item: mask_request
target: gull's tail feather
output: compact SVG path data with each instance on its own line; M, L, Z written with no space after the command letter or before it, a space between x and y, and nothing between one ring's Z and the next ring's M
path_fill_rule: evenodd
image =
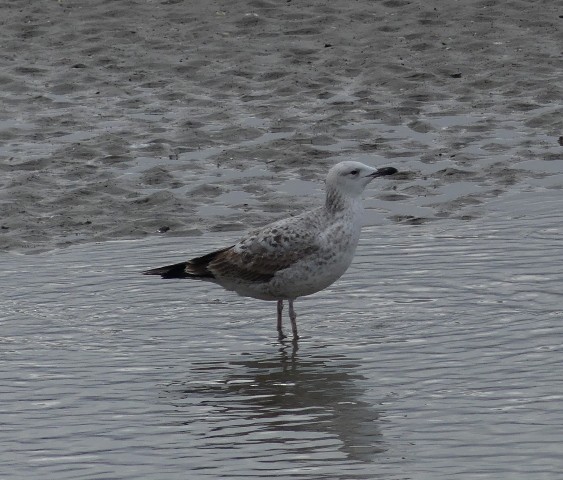
M180 278L189 278L195 275L188 273L189 262L182 262L176 264L170 265L148 270L141 272L145 275L160 275L163 279Z
M197 279L214 279L215 277L213 273L207 268L210 263L217 258L218 255L232 248L231 246L200 257L195 258L188 261L147 270L142 272L145 275L159 275L164 279L188 278Z

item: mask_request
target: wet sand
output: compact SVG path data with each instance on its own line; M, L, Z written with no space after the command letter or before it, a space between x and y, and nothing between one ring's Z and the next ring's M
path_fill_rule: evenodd
M0 249L30 253L78 243L158 235L162 226L168 235L195 235L216 230L239 230L299 211L318 199L325 171L335 162L351 158L375 165L394 165L403 172L395 178L380 183L367 193L368 224L395 222L416 224L453 219L471 222L481 217L488 200L508 192L560 188L563 182L562 147L557 139L563 134L561 36L562 12L553 1L382 1L189 1L57 1L25 2L5 0L1 9L0 134Z
M561 12L553 1L256 1L48 0L32 2L5 0L0 8L0 250L12 253L44 253L28 256L3 254L0 305L3 321L0 411L6 432L0 474L21 478L159 478L212 477L246 478L259 474L297 479L370 478L465 478L558 479L561 471L561 285L560 224L563 144ZM302 210L321 198L323 176L330 165L349 158L402 170L395 178L378 180L366 193L367 223L354 265L340 282L299 304L303 337L298 347L276 343L273 304L237 297L205 284L168 284L137 274L141 269L219 246L245 228Z

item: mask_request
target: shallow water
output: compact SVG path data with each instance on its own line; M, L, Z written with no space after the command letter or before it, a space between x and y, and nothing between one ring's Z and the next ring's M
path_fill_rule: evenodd
M552 212L561 210L560 190L518 193L496 200L485 218L468 222L442 221L419 226L389 225L365 229L355 264L332 288L296 303L302 338L297 346L276 341L274 304L237 297L212 285L162 280L137 274L143 268L182 259L187 251L196 255L225 242L228 235L189 238L189 245L167 238L82 245L38 255L2 255L0 293L1 422L0 475L5 478L111 479L258 478L330 479L559 478L563 467L563 378L561 371L563 343L563 282L561 226Z

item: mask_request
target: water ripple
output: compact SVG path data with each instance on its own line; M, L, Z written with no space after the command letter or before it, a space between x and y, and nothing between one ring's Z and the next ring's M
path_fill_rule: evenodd
M563 382L560 372L563 347L562 300L563 282L561 229L553 225L553 196L547 196L527 215L493 215L481 222L394 226L367 229L352 270L331 289L297 303L302 339L298 346L275 341L274 305L233 296L206 284L153 281L137 274L142 267L184 256L177 239L85 245L34 256L3 255L0 305L2 310L0 412L3 433L0 474L8 478L187 478L288 478L297 479L512 478L557 478L563 467L560 446L563 440ZM190 250L205 251L207 240L191 239Z

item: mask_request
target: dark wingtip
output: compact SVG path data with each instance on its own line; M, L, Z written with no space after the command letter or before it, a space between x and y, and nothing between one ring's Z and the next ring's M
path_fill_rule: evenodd
M175 264L153 269L146 270L140 273L144 275L158 275L165 279L174 278L186 278L190 276L186 271L187 262L183 262L181 263Z
M140 272L143 275L160 275L160 273L156 272L157 269L150 269L152 270L147 270Z
M200 279L214 279L215 277L213 273L207 268L217 257L234 247L230 246L196 258L194 258L188 261L147 270L140 272L144 275L158 275L165 279L185 278Z

